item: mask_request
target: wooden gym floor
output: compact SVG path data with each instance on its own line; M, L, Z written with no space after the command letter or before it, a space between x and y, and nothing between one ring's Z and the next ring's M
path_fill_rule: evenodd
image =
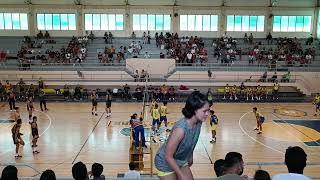
M0 109L0 171L8 164L13 164L17 166L19 171L19 176L28 177L36 176L46 169L53 169L58 177L71 177L71 170L73 163L80 161L85 162L89 171L93 162L103 163L105 176L116 177L118 173L127 172L129 160L129 137L122 135L119 130L127 127L128 117L135 112L140 114L142 103L112 103L113 116L107 119L104 111L105 103L98 103L98 116L91 116L91 103L52 103L48 102L49 112L40 112L39 104L35 102L36 110L33 115L38 116L39 132L41 136L38 143L40 154L33 155L30 143L30 127L27 122L28 116L25 103L18 103L23 120L22 132L26 144L23 149L22 158L15 160L14 155L15 146L13 144L10 131L13 124L6 121L10 119L10 112L7 104L3 103ZM217 142L213 144L209 143L211 136L209 121L203 125L201 135L194 153L194 163L192 170L195 177L215 177L213 166L214 161L224 157L228 151L237 151L242 153L246 164L244 173L252 177L256 169L261 168L268 171L271 175L287 172L286 168L283 164L285 149L289 146L301 146L308 155L308 165L305 170L305 174L314 178L320 178L320 131L320 120L313 116L314 108L312 104L306 103L295 104L261 103L257 104L253 103L220 103L213 106L220 121L217 130ZM264 131L262 135L258 135L254 132L255 118L251 109L256 105L260 111L266 118L264 125ZM182 103L168 103L169 114L167 120L174 123L181 115ZM150 167L150 155L145 155L145 168ZM151 146L155 155L159 142ZM147 117L146 123L150 125L150 117ZM111 125L107 126L111 119Z

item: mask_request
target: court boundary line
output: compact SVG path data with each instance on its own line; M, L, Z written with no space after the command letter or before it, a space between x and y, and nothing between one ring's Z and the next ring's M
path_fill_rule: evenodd
M305 136L310 139L312 139L312 138L301 131L293 126L291 123L289 123L285 120L273 113L271 113L273 116L279 119L281 119L279 120L285 123L283 124L286 124L290 126L297 131ZM301 143L306 147L320 147L320 145L318 142L314 141L315 143L319 145L319 146L310 146L306 145L304 141L303 141L299 138L297 136L298 141L299 139ZM285 131L289 132L292 136L293 134L287 130ZM273 121L274 123L278 125L279 124ZM301 124L300 126L302 126ZM303 127L305 127L304 125Z
M105 113L106 112L103 112L100 117L99 119L91 131L89 135L88 135L86 140L81 147L79 151L76 155L71 164L75 164L73 163L75 162L77 158L80 154L82 150L87 143L90 137L93 133L97 126L100 122Z
M285 154L285 153L281 151L271 147L272 146L269 146L259 141L248 134L243 128L241 124L241 122L243 119L250 111L249 111L245 113L239 118L238 123L239 126L242 132L255 142L256 142L265 147L269 149L279 153L283 155Z
M49 124L45 130L40 134L39 133L39 137L40 137L45 134L46 131L50 128L51 128L52 120L51 116L48 115L48 114L41 111L35 109L35 111L42 113L49 119ZM15 148L15 147L11 149L6 151L6 152L1 153L0 156L0 157L16 149ZM31 142L32 141L27 141L23 147L25 147L25 146L30 144Z
M294 135L294 134L289 131L281 125L275 122L274 121L273 119L272 122L274 124L275 124L282 129L288 134L298 140L298 142L286 141L284 142L299 143L303 144L303 146L306 146L301 139L295 136ZM276 118L277 118L281 121L283 121L283 119L277 116L273 113L270 114L275 117ZM277 141L281 141L282 140L278 140L274 138L270 138ZM285 123L283 124L287 124L289 123Z

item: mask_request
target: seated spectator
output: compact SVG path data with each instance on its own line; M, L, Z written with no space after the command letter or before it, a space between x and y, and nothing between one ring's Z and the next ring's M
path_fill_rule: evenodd
M290 71L287 72L287 73L282 76L281 82L289 82L291 77Z
M258 81L259 82L266 82L267 78L267 71L264 72L264 73Z
M314 40L313 36L312 35L311 33L310 36L307 40L306 43L306 45L312 45L312 44Z
M84 164L80 161L78 162L77 163L73 165L72 170L72 175L75 180L88 180L88 174L87 169L85 164Z
M270 176L268 172L263 170L257 170L255 173L253 180L271 180Z
M54 172L55 171L53 171L49 169L47 170L46 170L41 174L40 179L41 180L56 180L56 176Z
M132 39L136 39L136 34L133 32L132 31L131 37Z
M46 39L49 39L50 37L50 35L47 30L44 35L45 40Z
M223 175L224 173L224 161L223 159L219 159L215 161L214 164L214 170L217 177L219 177Z
M139 76L139 72L140 71L136 70L133 75L134 79L135 82L139 81L140 75Z
M276 71L272 77L268 79L268 82L275 82L277 79L277 74Z
M39 39L42 39L44 36L42 32L43 31L39 31L39 33L35 36Z
M230 152L225 155L224 169L224 174L233 174L242 175L243 173L244 167L244 163L241 154L237 152Z
M160 59L164 59L165 57L165 56L161 51L160 55Z
M91 30L90 33L88 37L92 42L95 38L95 36Z
M224 175L217 178L216 180L244 180L246 179L241 177L241 176L234 174L226 174L228 175Z
M16 167L11 165L7 166L3 169L0 180L18 180L18 171Z
M151 58L149 57L151 56L147 53L149 52L145 52L144 58L147 59Z
M91 172L89 172L90 176L91 179L94 180L105 180L105 176L103 174L102 176L103 169L103 165L98 163L95 163L92 165Z
M271 179L276 180L310 180L310 178L306 176L303 175L304 168L306 167L307 158L307 154L305 152L302 148L298 146L293 146L295 147L288 147L285 154L285 163L288 169L288 173L282 174L278 174L272 177L274 178Z
M140 179L140 174L137 170L136 172L136 168L137 168L135 163L134 162L130 162L129 165L129 171L125 173L124 178L124 179L128 180L127 179L129 180L130 178L130 180L137 179L137 180Z

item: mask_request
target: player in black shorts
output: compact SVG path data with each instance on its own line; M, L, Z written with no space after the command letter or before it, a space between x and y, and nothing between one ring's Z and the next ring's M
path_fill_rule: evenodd
M33 122L32 121L32 117L34 108L33 103L33 98L31 97L29 97L27 101L27 110L29 114L29 123Z
M16 151L15 158L19 158L22 157L19 153L19 149L20 145L24 146L25 143L24 142L22 138L21 137L22 133L20 133L20 129L22 124L22 120L21 119L17 119L16 123L12 128L11 130L12 134L13 141L16 147Z
M34 120L30 123L31 127L32 139L32 149L34 154L36 154L40 152L37 149L37 143L39 136L37 122L37 117L35 116L34 115L32 119Z
M98 97L95 90L94 89L91 95L92 107L92 115L98 116L97 111L97 103L98 105L97 99Z
M107 115L105 116L110 117L111 115L111 111L112 97L112 93L110 89L109 88L106 92L106 113Z

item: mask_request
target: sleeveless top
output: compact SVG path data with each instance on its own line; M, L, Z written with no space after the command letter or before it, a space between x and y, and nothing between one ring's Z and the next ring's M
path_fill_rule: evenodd
M172 131L177 128L181 128L184 132L184 136L182 140L179 144L173 156L174 159L178 166L181 167L188 163L189 159L192 157L194 149L198 141L200 133L202 123L201 122L197 123L195 127L194 128L190 128L187 122L186 118L183 118L178 121L175 124L172 129ZM171 133L168 139L167 139L165 143L161 145L161 146L157 152L155 158L155 165L158 170L164 172L173 172L173 170L167 162L166 163L165 157L165 153L168 140L169 139L170 139L172 134Z

